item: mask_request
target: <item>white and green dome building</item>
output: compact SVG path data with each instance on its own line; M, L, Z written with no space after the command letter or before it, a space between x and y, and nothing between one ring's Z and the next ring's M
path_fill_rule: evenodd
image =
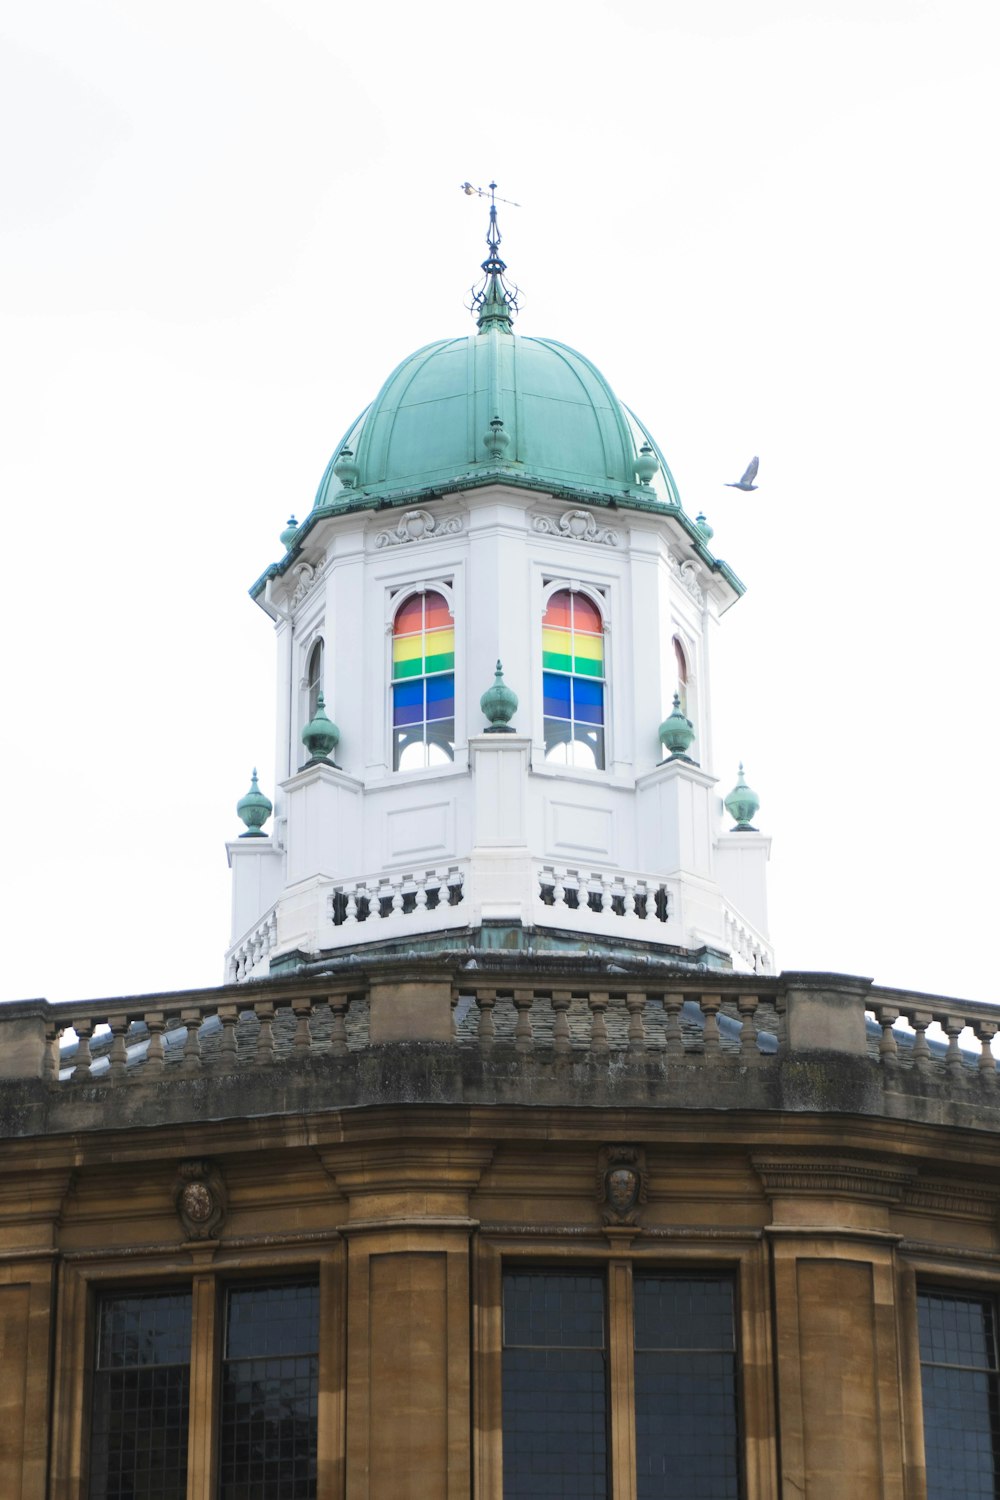
M495 948L644 954L651 962L771 970L764 881L769 842L739 810L739 829L725 816L713 769L710 699L710 637L715 624L744 591L735 573L709 550L710 531L687 514L659 445L585 356L558 341L515 334L516 295L506 284L492 208L485 277L472 302L477 331L428 345L403 360L336 446L307 517L282 532L283 556L268 567L250 591L275 624L278 654L276 787L270 814L258 789L240 803L247 832L227 846L233 873L233 926L226 978L246 979L333 963L370 946L392 952Z

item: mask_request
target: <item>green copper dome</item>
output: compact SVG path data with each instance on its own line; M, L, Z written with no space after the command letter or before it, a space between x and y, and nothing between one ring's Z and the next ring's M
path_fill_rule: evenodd
M342 438L321 481L315 503L316 510L349 506L368 500L398 500L499 481L581 496L680 503L672 475L648 433L618 400L602 374L583 355L555 340L515 335L507 319L486 317L478 334L435 342L410 355L392 372L372 404Z

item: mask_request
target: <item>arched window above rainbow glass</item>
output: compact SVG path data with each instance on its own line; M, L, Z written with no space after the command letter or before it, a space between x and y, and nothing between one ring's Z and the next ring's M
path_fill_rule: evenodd
M688 695L689 671L687 658L684 647L679 637L675 635L672 642L675 660L676 691L680 699L681 712L688 716Z
M392 629L392 670L391 703L394 771L420 770L454 760L455 721L454 622L447 599L439 592L430 590L409 595L395 612Z
M559 589L549 597L542 624L543 708L545 758L550 763L595 769L605 769L605 695L604 620L599 606L583 592Z
M324 644L322 638L318 638L310 649L307 663L305 687L306 687L306 716L304 723L311 721L317 711L319 694L323 689Z

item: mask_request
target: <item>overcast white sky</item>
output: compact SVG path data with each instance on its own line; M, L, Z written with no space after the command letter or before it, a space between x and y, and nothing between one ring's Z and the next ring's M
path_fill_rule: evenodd
M335 5L314 0L36 0L6 13L0 62L0 248L4 645L2 997L85 998L217 982L230 923L225 843L254 763L273 792L272 628L245 590L272 559L287 515L305 515L332 447L399 358L426 341L470 328L462 300L483 256L484 211L457 187L491 178L523 206L500 220L510 272L527 294L519 328L581 347L659 438L691 514L703 506L716 529L715 547L749 585L717 639L714 710L721 791L743 757L770 834L772 930L783 966L872 974L882 983L997 1000L997 563L999 11L993 0L695 0ZM762 460L756 496L723 488L755 452Z

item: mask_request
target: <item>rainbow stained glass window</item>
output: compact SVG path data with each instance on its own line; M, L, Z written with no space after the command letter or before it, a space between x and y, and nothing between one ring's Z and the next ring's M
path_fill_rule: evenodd
M598 607L584 594L561 589L551 596L543 618L542 639L543 661L543 706L546 759L553 763L603 769L605 762L604 720L604 642L603 619Z
M453 760L455 731L454 688L454 622L446 599L435 590L411 595L398 609L393 621L392 667L393 766L397 770L422 769Z

